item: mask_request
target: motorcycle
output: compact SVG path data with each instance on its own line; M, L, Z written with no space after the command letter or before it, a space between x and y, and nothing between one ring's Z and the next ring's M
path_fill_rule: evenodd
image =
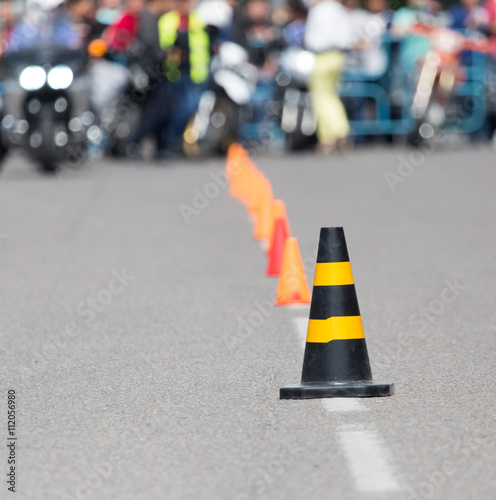
M93 69L93 76L98 79L94 82L102 89L106 82L112 83L108 93L102 90L101 95L95 105L99 112L100 123L108 150L115 156L124 156L126 152L126 146L129 138L139 125L143 112L142 105L150 86L150 76L145 68L147 60L142 48L137 44L133 48L133 52L127 55L124 62L119 62L119 58L114 54L106 52L98 63Z
M276 81L282 93L281 127L285 134L286 148L291 150L302 149L314 143L317 123L312 108L308 86L308 82L315 65L315 54L299 47L288 47L281 52L279 62L279 71L276 77Z
M462 55L466 52L489 52L489 44L486 38L467 37L456 31L447 28L426 26L417 22L412 28L412 34L428 37L430 42L430 48L421 62L418 80L414 91L411 112L415 122L415 128L409 139L411 144L419 145L426 141L432 140L441 141L443 132L453 118L457 118L457 112L456 91L466 82L466 69L462 60Z
M197 110L189 122L183 135L183 149L186 155L191 158L205 157L215 153L225 153L230 144L236 140L240 126L241 118L241 110L248 104L257 84L258 71L255 66L248 62L248 52L240 46L232 42L224 42L219 45L217 54L213 58L211 64L211 72L208 88L202 93Z
M101 133L90 105L90 85L88 79L88 54L86 50L72 50L48 41L4 56L0 60L3 79L4 94L1 115L0 135L3 146L8 150L16 148L24 149L39 164L44 172L55 172L68 162L77 163L86 157L88 142L98 141Z

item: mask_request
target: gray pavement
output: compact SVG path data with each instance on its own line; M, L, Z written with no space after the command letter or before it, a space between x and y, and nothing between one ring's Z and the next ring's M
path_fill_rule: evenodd
M309 308L272 308L277 281L264 276L266 262L242 205L228 196L220 176L225 160L160 165L104 160L54 178L41 177L22 157L8 159L0 176L0 385L4 417L0 437L7 438L7 389L17 390L17 498L23 499L224 500L411 499L490 500L496 498L495 393L496 297L496 153L483 147L454 152L366 149L324 159L305 154L277 158L259 157L254 160L272 181L275 195L285 201L293 233L298 239L311 286L319 227L344 225L375 380L395 381L396 395L386 398L335 402L278 400L279 387L299 381L303 353L301 337ZM2 475L6 477L8 447L0 455ZM1 481L0 498L9 498L8 483ZM184 219L186 204L195 211Z

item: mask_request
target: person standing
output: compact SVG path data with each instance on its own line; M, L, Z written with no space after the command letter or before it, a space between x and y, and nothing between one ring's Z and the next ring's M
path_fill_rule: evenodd
M141 16L145 8L145 0L127 0L125 9L118 21L108 27L105 36L108 44L109 50L118 53L125 54L137 37L139 29Z
M38 45L40 43L49 41L71 49L80 49L86 41L84 25L76 25L80 12L84 12L87 5L87 0L57 0L50 2L43 0L31 0L26 3L26 12L20 21L13 29L9 39L8 51L13 52Z
M99 0L98 5L95 15L96 22L100 24L102 30L107 27L112 25L118 21L122 14L122 4L121 0Z
M107 44L107 54L110 59L102 58L94 63L91 68L91 73L93 82L92 105L102 119L104 110L108 108L115 99L117 99L128 83L129 78L126 66L130 49L137 38L141 16L143 12L145 0L126 0L126 7L118 21L107 28L103 34L105 40Z
M8 47L10 36L17 22L16 15L14 7L13 2L9 1L5 1L0 3L0 57L4 50Z
M142 45L142 51L146 58L146 64L152 63L154 67L158 64L162 64L165 58L165 54L160 45L158 26L158 22L161 16L172 9L172 0L146 0L145 8L142 14L137 37L138 42Z
M353 44L353 30L348 13L341 3L336 0L318 0L309 10L305 31L305 47L316 54L315 67L310 78L309 87L313 109L317 119L317 152L324 154L328 154L333 151L345 141L349 134L350 128L345 109L338 93L338 86L346 61L345 52L350 49Z
M429 0L407 0L407 5L394 12L391 24L391 31L392 35L401 41L399 60L400 65L405 74L409 76L416 75L419 65L419 61L422 61L430 48L430 42L428 37L418 35L412 32L412 28L416 23L425 24L426 22L431 26L437 26L437 12L431 6Z
M191 0L177 0L176 9L161 16L158 23L160 45L166 53L165 72L168 82L167 88L168 116L164 132L165 140L169 153L180 153L182 142L181 138L189 119L196 111L204 85L209 75L210 51L210 42L205 24L193 9Z
M165 149L163 142L162 131L167 121L168 114L167 91L168 82L164 72L164 63L166 55L160 45L158 22L161 16L171 10L171 0L147 0L146 7L142 15L137 37L136 56L140 61L141 67L147 72L149 79L145 100L142 104L144 109L140 123L136 130L131 136L126 147L126 154L131 157L138 156L140 143L147 136L154 136L156 143L156 155L159 159Z
M480 4L479 0L460 0L460 3L453 6L449 12L451 21L449 27L453 29L466 30L479 30L486 27L489 21L487 12Z
M66 0L63 5L66 13L79 35L81 41L80 45L84 46L99 35L99 30L98 25L94 19L95 6L93 0Z

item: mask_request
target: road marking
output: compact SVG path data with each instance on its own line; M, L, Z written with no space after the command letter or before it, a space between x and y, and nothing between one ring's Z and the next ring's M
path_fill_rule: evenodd
M304 316L298 316L300 317L293 318L293 323L295 327L297 333L298 339L301 343L304 349L306 342L306 338L308 323L308 317Z
M338 430L337 435L338 439L345 454L349 469L355 481L356 490L363 492L371 492L402 491L389 462L389 452L378 433L372 430L357 430L353 428L345 427Z
M328 399L322 399L322 405L326 411L333 412L338 412L361 411L368 411L368 408L365 407L362 402L357 399L349 398L330 398Z
M308 312L309 312L309 305L307 304L292 304L285 306L286 311L287 310L304 310ZM307 322L308 320L308 315L305 318Z

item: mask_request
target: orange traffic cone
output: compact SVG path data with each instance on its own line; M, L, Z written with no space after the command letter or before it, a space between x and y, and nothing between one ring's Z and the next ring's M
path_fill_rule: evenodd
M282 264L285 242L288 236L285 232L284 222L282 218L278 218L275 223L275 228L273 234L266 272L266 276L279 276Z
M260 173L255 165L250 161L252 160L247 160L246 165L246 170L245 175L243 181L243 201L249 214L254 215L257 205L259 193L260 185Z
M273 249L273 245L275 240L275 233L277 220L280 219L282 220L284 232L284 238L291 236L291 232L287 215L284 202L280 199L276 199L273 203L272 214L272 223L269 240L269 245L267 251L269 255L269 260Z
M248 182L251 165L251 163L247 152L241 146L237 149L235 149L229 164L229 178L231 183L230 185L229 194L243 203L246 203L245 199L248 186Z
M252 186L252 197L251 202L249 207L250 213L258 215L260 209L261 203L264 197L264 181L265 177L262 172L258 170L258 168L254 165L254 183Z
M253 165L248 157L242 157L241 161L242 163L242 172L239 179L239 187L241 195L240 198L242 203L246 206L248 205L248 201L252 190L252 183Z
M229 184L229 194L234 198L240 199L240 178L243 172L243 160L245 157L246 152L240 144L234 143L229 148L226 161L226 174Z
M229 146L227 154L228 159L231 159L237 157L245 152L245 150L241 144L236 142L234 142Z
M257 240L263 240L268 244L271 235L272 221L273 191L269 180L262 174L260 184L258 201L256 211L255 226L254 235Z
M228 173L230 163L231 163L237 159L241 151L242 146L238 143L234 143L229 146L226 157L226 173Z
M275 305L310 304L310 293L297 241L293 236L286 238L276 298Z

